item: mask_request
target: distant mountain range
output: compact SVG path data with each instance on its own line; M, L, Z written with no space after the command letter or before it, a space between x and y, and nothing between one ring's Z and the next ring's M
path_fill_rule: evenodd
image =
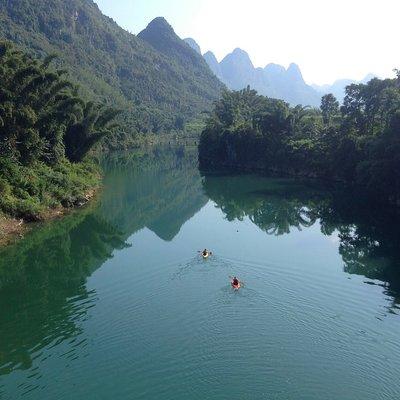
M292 105L300 104L314 106L320 106L321 94L312 87L306 84L303 78L299 66L293 63L286 69L282 66L277 64L269 64L264 68L255 68L247 52L237 47L233 52L229 54L219 63L214 54L210 51L206 52L203 56L210 68L219 79L229 88L233 90L239 90L249 86L263 95L284 100ZM194 39L188 38L184 41L201 55L201 49Z
M300 69L296 64L291 64L288 69L272 63L263 68L255 68L246 52L237 48L219 63L211 51L202 56L200 46L192 39L181 40L163 17L156 18L141 32L136 37L120 27L110 18L102 14L97 5L91 0L52 1L48 0L0 0L0 39L10 40L23 50L37 57L42 57L54 53L58 54L57 66L67 69L70 73L69 77L74 83L79 84L81 93L85 98L108 103L123 110L123 130L108 142L110 147L129 145L137 132L161 134L183 130L186 122L194 121L204 110L211 109L213 101L218 99L223 88L242 89L249 85L261 94L282 99L292 104L319 106L322 92L329 90L325 87L311 87L304 82Z
M336 81L333 85L307 85L303 78L298 64L292 63L286 70L282 65L272 63L262 68L255 68L247 52L237 47L233 52L228 54L220 63L211 51L206 52L203 56L210 68L219 79L229 88L233 90L241 90L249 85L263 95L284 100L292 105L302 104L319 107L322 95L329 93L333 93L341 103L344 97L345 87L349 84L357 82L345 79ZM193 38L185 38L186 43L201 55L200 47ZM367 82L375 76L369 74L362 82Z
M343 79L337 80L331 85L327 84L323 85L314 85L316 84L311 85L317 92L323 95L328 93L332 93L337 99L342 104L345 94L345 90L346 86L353 84L360 83L368 83L372 79L378 77L373 74L367 74L365 78L360 81L353 80L349 79Z

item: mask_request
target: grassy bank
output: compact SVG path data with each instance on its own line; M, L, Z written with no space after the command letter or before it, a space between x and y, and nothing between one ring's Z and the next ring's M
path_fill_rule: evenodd
M43 163L38 162L28 167L20 165L0 157L0 210L4 215L29 221L36 221L44 219L49 210L62 207L67 208L85 203L100 182L100 175L98 167L91 162L71 163L66 160L54 166L49 166Z
M49 166L43 163L38 162L28 167L19 165L4 158L0 158L0 245L7 243L15 237L22 235L28 229L25 222L42 221L62 215L69 208L83 205L93 196L100 184L100 174L98 166L92 162L72 163L66 160L54 166Z

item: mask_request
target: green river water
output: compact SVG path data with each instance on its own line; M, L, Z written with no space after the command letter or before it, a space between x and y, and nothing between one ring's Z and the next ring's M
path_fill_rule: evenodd
M179 147L167 147L126 155L112 155L104 163L104 188L96 202L59 220L40 226L15 245L0 250L0 399L70 400L129 399L175 399L392 400L400 398L400 231L396 218L379 209L368 211L353 198L324 191L312 185L254 175L221 175L201 176L196 166L196 150ZM246 285L236 293L230 286L229 275L237 275ZM205 261L196 252L206 247L215 253Z

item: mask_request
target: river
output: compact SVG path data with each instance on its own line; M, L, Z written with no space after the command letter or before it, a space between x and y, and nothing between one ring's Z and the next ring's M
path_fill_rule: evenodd
M196 167L196 150L170 146L125 155L115 154L104 161L104 187L96 202L63 218L38 227L16 244L0 250L0 399L83 399L210 399L357 400L396 399L400 393L400 229L395 216L379 209L371 212L357 199L321 189L314 184L254 175L201 174ZM245 284L238 292L231 289L229 275L237 275ZM213 251L213 256L205 261L196 253L206 247Z

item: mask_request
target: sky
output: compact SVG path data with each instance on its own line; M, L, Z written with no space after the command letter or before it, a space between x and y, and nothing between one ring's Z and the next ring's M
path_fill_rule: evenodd
M236 47L247 51L256 67L263 67L271 62L287 66L292 62L298 63L307 83L328 84L337 79L347 78L360 80L370 72L382 77L394 77L393 68L400 68L400 54L398 42L400 22L400 0L203 0L95 0L102 12L111 17L123 28L135 34L139 33L155 17L164 16L181 38L193 37L204 52L211 50L219 61Z

